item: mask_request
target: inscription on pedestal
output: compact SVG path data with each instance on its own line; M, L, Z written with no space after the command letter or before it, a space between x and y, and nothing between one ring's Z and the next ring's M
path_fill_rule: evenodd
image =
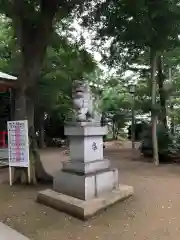
M95 152L98 148L96 142L93 142L92 147L92 148Z

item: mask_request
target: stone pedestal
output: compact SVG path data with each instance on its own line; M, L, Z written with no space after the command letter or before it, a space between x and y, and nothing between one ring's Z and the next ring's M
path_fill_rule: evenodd
M118 170L110 168L110 160L104 159L103 152L103 136L107 134L107 127L85 125L83 126L69 126L65 128L65 135L69 136L70 146L70 161L64 163L61 171L56 173L54 177L53 190L50 190L39 193L38 200L39 201L56 208L60 210L65 210L73 215L77 215L77 217L85 219L91 216L100 210L123 198L133 194L133 190L132 187L124 186L119 187L119 183ZM71 210L73 205L73 211L67 211L68 205ZM77 211L76 206L79 210L79 205L81 205L81 211ZM98 203L98 207L94 207L96 203ZM48 194L52 193L51 198ZM111 202L113 198L115 202ZM69 206L69 200L71 203ZM123 194L123 189L125 190Z

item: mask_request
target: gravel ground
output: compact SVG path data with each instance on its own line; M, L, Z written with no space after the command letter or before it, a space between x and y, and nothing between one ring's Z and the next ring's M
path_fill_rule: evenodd
M175 240L179 240L180 232L180 166L168 164L156 167L151 163L140 161L140 155L136 152L132 153L129 148L120 147L116 145L115 147L110 146L105 150L108 158L112 160L114 166L117 166L120 170L120 182L131 185L135 188L135 195L123 202L119 203L86 222L81 221L52 209L36 203L35 201L38 190L49 186L39 186L35 188L31 187L14 186L11 188L5 183L0 183L0 220L27 236L33 240L64 240L75 239L92 240L96 239L103 240L115 240L119 239L124 240L164 240L168 239ZM51 173L60 166L60 160L63 160L63 155L59 150L47 151L42 152L44 163L47 169L51 167ZM6 176L5 171L0 176Z

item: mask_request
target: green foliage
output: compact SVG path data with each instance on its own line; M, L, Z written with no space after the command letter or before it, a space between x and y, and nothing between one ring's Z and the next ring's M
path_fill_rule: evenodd
M154 51L162 51L174 48L179 41L178 37L180 24L180 8L178 0L173 1L171 0L147 0L149 1L141 0L134 1L128 0L114 0L110 1L106 0L96 4L87 12L88 13L83 15L85 25L93 26L97 31L97 35L96 37L101 39L101 44L104 42L110 41L110 51L106 48L101 50L105 53L105 59L110 65L114 64L118 67L120 63L127 65L136 59L143 51L148 51L150 47Z
M17 47L16 40L14 34L14 32L12 28L11 21L4 16L5 15L0 15L0 67L1 71L8 72L6 73L12 74L16 74L18 66L17 67L19 60L18 62L19 53Z
M158 124L157 127L157 136L159 149L159 153L160 161L164 161L166 159L167 161L167 157L171 152L172 140L173 140L167 128L163 128L165 127L161 124ZM141 151L144 155L145 156L152 156L152 132L150 124L145 130L142 136L142 140Z
M89 73L93 71L96 65L91 56L87 51L76 44L71 44L67 39L54 32L51 39L50 44L47 50L47 54L44 60L43 65L40 76L38 82L38 87L37 91L38 93L36 105L36 114L50 114L54 111L59 111L58 115L61 120L66 118L68 111L72 108L71 99L71 86L72 80L77 79L81 79L84 75ZM18 70L20 67L20 56L17 44L16 39L13 34L13 30L10 21L4 17L0 17L0 70L17 76Z
M91 57L84 49L79 49L79 47L71 44L63 39L62 40L59 35L59 44L48 47L47 51L47 55L44 62L39 82L38 99L38 108L42 110L47 113L52 110L59 109L62 111L66 109L66 115L68 109L71 105L71 84L74 79L79 79L83 78L84 74L93 71L94 67L96 66Z

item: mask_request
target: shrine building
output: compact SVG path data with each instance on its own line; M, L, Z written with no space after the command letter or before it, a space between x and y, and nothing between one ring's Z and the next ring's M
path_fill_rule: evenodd
M16 87L16 83L17 77L1 72L0 73L0 119L0 160L7 159L8 157L7 135L7 121L13 120L14 116L14 94Z

